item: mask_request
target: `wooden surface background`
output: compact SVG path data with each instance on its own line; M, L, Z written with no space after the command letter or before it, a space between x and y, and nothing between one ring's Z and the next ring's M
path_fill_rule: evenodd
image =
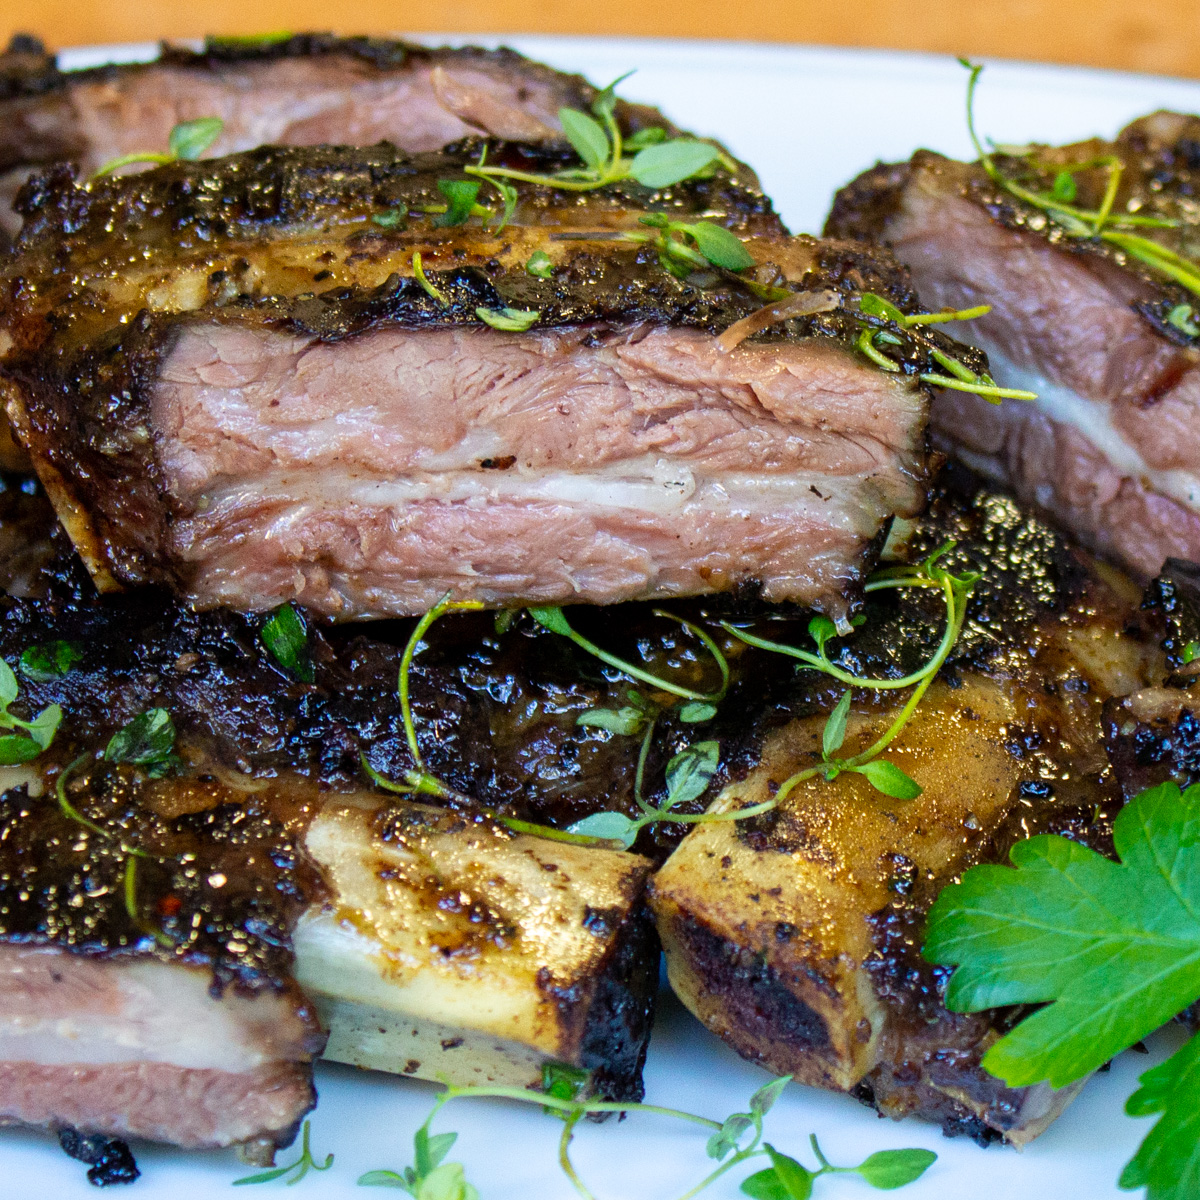
M333 29L339 32L547 33L702 38L883 47L1071 63L1200 77L1200 0L749 0L338 0L61 0L0 0L0 36L22 31L38 34L51 46L282 30Z

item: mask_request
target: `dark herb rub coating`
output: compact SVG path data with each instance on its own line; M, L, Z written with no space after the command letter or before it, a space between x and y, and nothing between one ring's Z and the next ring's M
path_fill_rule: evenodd
M942 1003L947 974L920 958L925 914L943 885L977 862L1003 861L1013 842L1037 832L1059 832L1106 851L1122 794L1104 750L1103 704L1161 678L1164 666L1154 638L1138 632L1136 588L1001 495L959 478L936 496L912 536L909 554L927 554L946 538L958 539L947 566L981 573L958 648L886 756L925 789L915 800L892 800L852 774L800 785L772 812L743 821L699 826L652 879L651 894L673 986L692 1012L742 1054L775 1072L852 1094L891 1117L915 1115L940 1123L947 1133L1023 1144L1046 1128L1074 1092L1009 1088L980 1067L982 1053L1015 1018L1011 1011L951 1014ZM784 708L790 718L762 741L760 764L723 791L717 805L742 806L767 800L794 771L819 760L824 721L844 686L802 671ZM897 678L926 660L942 630L938 603L928 594L902 592L899 600L870 597L866 624L846 642L841 665L859 674ZM855 753L885 730L905 694L855 692L843 753ZM799 630L786 637L761 621L760 634L803 646Z
M755 579L768 599L793 599L844 616L876 535L893 515L913 515L925 500L927 387L915 377L932 365L929 339L962 355L948 338L918 331L895 347L896 371L884 373L856 352L858 296L869 289L912 311L916 301L894 260L852 244L786 237L766 200L722 170L657 192L629 182L582 194L520 183L513 220L499 232L497 197L486 184L477 198L497 207L491 220L439 226L440 182L459 180L485 147L473 142L437 155L406 156L392 147L264 150L82 185L66 167L32 181L20 202L27 223L4 273L3 372L10 414L74 542L101 587L164 583L195 603L261 610L291 598L338 619L419 613L447 593L491 605L578 600L600 603L718 591ZM756 275L703 268L679 278L648 242L643 216L717 221L744 241ZM819 311L769 325L726 352L716 336L762 308L764 285L802 293ZM571 158L537 146L490 144L488 162L545 173ZM482 314L512 313L527 332L487 327ZM547 279L525 269L536 250L552 260Z
M930 306L992 304L993 312L963 332L990 354L998 381L1038 392L1037 404L1007 401L996 407L962 392L939 396L930 417L935 443L998 480L1146 580L1171 556L1200 559L1200 322L1196 321L1200 244L1200 118L1159 111L1132 123L1112 141L1097 139L1062 147L1034 146L1020 156L996 154L995 167L1022 188L1046 195L1063 167L1073 164L1074 209L1094 212L1101 207L1113 160L1123 165L1110 220L1099 233L1015 196L976 164L959 163L922 149L909 163L878 165L837 194L826 232L888 244L910 268L919 293ZM1163 271L1145 261L1156 249L1178 257ZM1169 221L1170 227L1119 224L1126 219Z
M62 161L77 162L86 175L121 155L166 149L171 129L179 122L218 116L225 125L210 154L228 154L266 144L303 145L350 142L363 145L385 139L410 152L434 151L465 136L484 135L533 142L562 142L559 108L589 109L598 91L580 76L561 73L507 49L433 48L396 40L315 33L255 41L209 39L201 52L165 44L156 61L65 72L34 38L16 38L0 60L0 230L14 235L19 225L10 203L32 168ZM627 135L652 126L677 134L678 130L653 108L618 102L615 115Z

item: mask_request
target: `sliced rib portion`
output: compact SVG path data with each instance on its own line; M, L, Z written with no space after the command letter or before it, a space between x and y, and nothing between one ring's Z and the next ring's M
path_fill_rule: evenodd
M930 306L991 304L992 312L963 333L987 351L998 381L1038 392L1037 404L1006 400L997 408L974 396L951 392L938 398L930 420L935 442L1042 507L1087 542L1147 579L1172 555L1200 559L1200 326L1191 319L1196 295L1115 242L1069 234L1062 222L993 184L982 168L921 151L907 164L877 167L839 193L826 229L840 236L859 236L890 245L912 271L917 289ZM1200 247L1192 195L1200 175L1194 151L1200 119L1159 112L1133 123L1111 143L1096 140L1068 147L1035 147L1028 158L998 158L999 169L1037 191L1065 164L1118 158L1124 165L1114 211L1175 222L1175 228L1138 227L1130 232L1188 260ZM1099 206L1107 181L1107 169L1075 170L1080 209Z
M0 58L0 173L0 226L15 232L10 201L32 167L70 159L88 175L110 160L132 153L164 150L174 124L206 117L219 117L225 126L209 154L227 154L269 144L305 146L326 143L368 145L385 139L410 152L431 151L468 136L482 135L527 142L562 141L559 108L589 109L598 92L580 76L561 73L506 49L438 48L379 38L338 38L324 34L302 34L258 43L209 39L202 52L166 45L157 61L63 73L37 43L22 39ZM627 135L655 125L672 134L679 132L656 110L619 102L616 114Z
M1008 1088L981 1068L980 1057L1012 1017L1006 1012L954 1015L941 1003L946 974L920 959L924 916L940 888L975 862L1003 860L1014 840L1042 831L1064 832L1104 850L1121 798L1110 777L1100 735L1103 699L1132 692L1154 676L1158 655L1124 632L1138 592L1108 569L1103 573L1005 497L980 491L966 505L942 495L915 531L912 554L926 553L950 536L961 540L949 558L953 569L983 572L955 658L885 755L924 787L917 799L893 801L850 773L800 784L774 811L742 822L699 824L652 879L651 896L674 990L703 1022L747 1058L814 1085L850 1092L890 1116L917 1115L940 1122L948 1133L1023 1143L1044 1130L1074 1092ZM819 761L825 720L843 685L801 676L788 708L791 719L766 736L759 764L716 797L717 809L766 802L795 771ZM906 593L901 600L867 607L867 622L847 645L845 664L857 673L897 676L922 660L936 641L935 607ZM852 708L842 753L856 754L888 728L906 694L879 693ZM803 645L799 628L784 640Z
M27 947L9 943L0 949L0 1120L167 1142L194 1148L224 1146L268 1137L286 1144L315 1099L309 1064L323 1042L314 1016L294 988L282 993L212 995L209 969L137 959L95 959L47 946Z
M354 636L309 638L317 681L304 684L279 667L259 640L259 624L223 612L199 616L156 595L89 598L87 578L50 575L46 599L3 599L0 655L21 672L20 713L59 703L66 716L48 752L0 773L0 1120L196 1146L287 1143L312 1103L311 1062L327 1042L333 1059L399 1073L537 1086L549 1060L580 1068L602 1096L638 1099L657 983L658 944L640 895L651 863L644 857L517 834L460 797L455 812L421 806L367 787L359 754L392 779L413 766L395 693L401 645ZM431 632L411 681L426 765L491 808L564 824L608 805L630 808L636 749L574 722L583 709L617 701L619 684L585 680L548 636L514 633L505 647L479 645L493 622L475 614ZM102 758L112 734L154 707L168 710L178 734L164 775ZM60 643L71 646L77 662L61 677L32 678L17 665L23 648ZM618 618L636 629L651 623L672 647L679 627L627 612Z
M480 148L411 159L386 146L367 149L265 150L204 164L181 164L80 189L66 172L31 185L23 203L29 220L8 270L8 409L72 537L101 586L163 582L199 605L261 610L290 599L339 619L419 613L447 592L493 605L573 601L603 603L727 590L753 580L767 599L803 601L842 615L875 538L890 517L918 512L925 495L926 348L907 344L893 373L882 371L853 349L862 324L847 305L868 288L911 308L915 301L893 260L847 244L786 237L766 202L724 173L653 193L632 183L578 196L523 183L511 222L499 236L475 218L450 228L438 225L447 176L463 184ZM714 269L669 271L640 217L718 220L740 237L757 264L757 278ZM778 322L725 351L715 336L763 307L763 280L809 296L809 314ZM488 159L548 170L563 160L531 147L505 147ZM525 270L537 251L551 260L547 279Z

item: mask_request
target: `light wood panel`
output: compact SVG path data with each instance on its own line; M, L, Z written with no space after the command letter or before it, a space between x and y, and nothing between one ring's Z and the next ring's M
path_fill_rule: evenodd
M20 30L36 33L53 46L287 29L335 29L342 32L379 32L402 29L413 32L548 33L712 38L885 47L1066 62L1200 77L1200 0L893 0L772 0L736 3L725 0L369 0L204 0L0 0L0 36Z

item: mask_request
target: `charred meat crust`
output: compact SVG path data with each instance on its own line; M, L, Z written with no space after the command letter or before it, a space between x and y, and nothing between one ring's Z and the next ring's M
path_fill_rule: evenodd
M625 924L595 985L586 1013L581 1040L581 1066L593 1072L591 1084L598 1094L613 1100L641 1101L645 1095L642 1072L648 1050L658 988L659 944L654 922L644 903L637 903ZM600 934L617 915L593 910L585 918L585 924ZM561 1003L570 1003L570 997L558 997Z

